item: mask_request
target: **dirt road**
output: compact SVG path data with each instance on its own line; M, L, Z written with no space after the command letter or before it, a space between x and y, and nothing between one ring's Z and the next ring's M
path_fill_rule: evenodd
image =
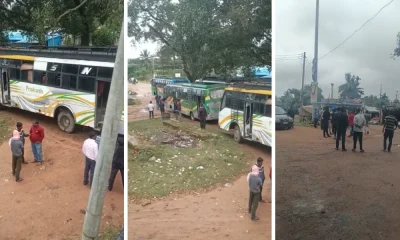
M148 110L146 109L148 104L151 100L155 103L154 97L152 97L151 91L151 87L150 83L142 82L140 82L136 84L129 84L129 90L134 92L138 95L134 96L138 99L139 99L140 103L139 105L133 105L128 107L128 117L129 121L148 119L149 115L148 114ZM154 113L155 117L159 117L159 111L156 110Z
M87 135L87 131L70 135L64 133L59 130L54 120L21 111L11 110L13 111L0 111L0 116L10 115L14 120L23 122L25 130L29 132L30 122L35 118L40 120L42 125L45 129L45 139L43 145L44 161L43 165L30 164L22 166L21 177L25 180L17 184L11 173L11 155L7 140L0 147L0 187L1 191L0 204L0 239L12 240L39 239L74 239L81 234L84 216L80 211L86 209L90 189L82 184L84 163L81 151L82 144ZM123 227L123 190L121 180L118 176L113 192L107 192L103 211L102 228L110 226ZM33 160L29 139L26 140L25 155L29 162Z
M364 138L364 147L365 153L335 151L334 139L323 139L321 130L317 129L297 127L293 130L277 132L276 173L277 180L276 205L276 239L302 239L312 240L328 239L342 240L353 239L362 240L399 239L400 233L400 220L399 216L400 208L400 176L399 172L400 166L400 136L395 133L393 153L382 153L382 140L381 127L373 126L369 135ZM352 140L347 138L347 149L352 149Z

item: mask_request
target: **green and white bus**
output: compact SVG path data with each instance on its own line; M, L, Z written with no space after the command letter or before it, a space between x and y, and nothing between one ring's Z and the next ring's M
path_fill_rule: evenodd
M44 49L35 50L29 49L0 49L0 71L1 75L0 94L0 106L17 108L55 118L61 130L71 134L77 125L87 126L97 130L102 126L104 119L114 66L116 50L113 55L108 52L103 54L94 54L86 50L85 53L70 49L66 50ZM123 112L121 116L120 134L123 134Z
M224 90L226 86L225 84L214 84L210 85L196 84L183 84L181 85L168 85L164 87L164 92L166 99L166 107L170 109L174 109L174 100L178 98L181 102L181 113L184 115L190 116L192 120L198 119L198 108L202 102L206 110L208 115L206 120L217 120L218 116L221 99L224 93Z
M164 94L164 87L168 85L173 85L177 84L190 83L190 80L185 78L174 78L160 77L156 77L151 80L151 87L152 95L154 96L158 96L165 97Z
M272 146L272 135L274 123L272 116L272 96L271 85L267 83L258 82L256 83L244 83L234 84L226 88L221 104L219 115L219 127L227 131L234 130L234 138L237 142L241 143L245 140L258 142L267 146Z

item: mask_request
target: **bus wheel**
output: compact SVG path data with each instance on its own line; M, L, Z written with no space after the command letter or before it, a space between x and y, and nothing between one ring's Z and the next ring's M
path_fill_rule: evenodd
M190 114L190 117L193 122L194 120L195 122L195 118L192 111Z
M72 114L69 110L61 110L57 118L58 125L61 130L67 133L71 133L74 131L75 125L75 120Z
M242 143L244 139L243 138L241 134L241 133L240 129L238 125L235 125L234 138L234 140L238 142L238 143Z

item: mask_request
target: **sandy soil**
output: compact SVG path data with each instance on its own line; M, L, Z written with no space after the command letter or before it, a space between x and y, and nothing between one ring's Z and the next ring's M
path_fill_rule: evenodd
M232 240L257 239L271 239L271 203L260 203L258 213L261 221L254 222L250 220L250 216L247 212L248 198L248 185L246 181L246 176L242 176L227 187L218 187L208 192L191 195L169 197L163 200L159 200L145 206L132 203L129 206L129 239L136 240L183 240L187 239L194 240L204 240L208 239L217 240L227 239ZM130 107L129 120L143 119L147 119L147 111L143 114L131 111L144 109L148 102L150 91L150 84L140 84L132 85L131 90L135 89L141 96L142 106L134 108ZM268 172L270 164L270 149L257 144L247 143L238 146L248 153L249 159L255 159L261 155L264 159L264 164ZM266 179L263 195L264 199L270 199L270 190L269 181ZM217 128L218 127L215 123L208 126ZM194 121L193 124L199 124Z
M276 175L277 179L276 206L276 239L308 239L312 240L329 239L355 239L362 240L399 239L400 233L400 220L398 212L400 211L400 176L398 169L400 169L400 137L396 133L393 143L392 153L381 152L382 148L382 139L381 126L373 126L369 135L364 138L364 147L365 153L336 151L333 138L323 139L321 130L311 128L297 127L293 130L277 132ZM352 139L346 138L348 151L352 148Z
M23 122L25 130L29 130L31 121L35 118L40 120L42 125L45 129L45 140L43 144L43 149L45 164L39 165L32 163L22 166L21 177L25 180L17 184L11 173L11 155L7 141L0 146L0 186L1 191L0 204L0 239L16 239L20 240L29 239L73 239L81 234L84 216L80 211L86 209L90 189L82 184L83 178L84 161L81 151L82 144L87 135L87 131L83 131L70 135L61 132L53 119L45 118L38 115L16 110L10 111L0 111L0 116L9 115L16 121ZM116 181L113 192L107 192L103 212L102 228L109 226L123 227L123 190L121 181L119 176ZM33 160L29 139L26 140L25 155L28 162Z
M129 121L148 119L149 115L148 114L148 110L146 109L149 102L152 101L155 103L155 100L151 93L151 87L150 83L138 82L140 83L134 84L129 84L129 90L130 90L137 93L136 98L140 100L140 105L138 106L129 106L128 109L128 117ZM160 117L160 112L157 110L155 110L154 115L155 118Z

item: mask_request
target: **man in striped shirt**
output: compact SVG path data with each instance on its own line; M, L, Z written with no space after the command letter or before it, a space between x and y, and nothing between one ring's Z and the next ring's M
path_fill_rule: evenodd
M385 121L383 129L384 137L384 146L383 150L385 153L387 148L387 152L391 152L392 141L394 134L394 130L397 129L398 122L396 118L392 115L389 115L385 117ZM388 147L386 148L388 138L389 140L389 142Z

